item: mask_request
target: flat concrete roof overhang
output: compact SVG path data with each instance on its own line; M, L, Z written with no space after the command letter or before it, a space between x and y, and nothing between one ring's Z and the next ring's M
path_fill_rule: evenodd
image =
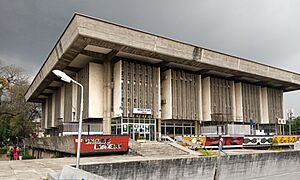
M183 69L196 73L222 77L237 81L253 83L254 84L282 89L284 91L291 91L300 89L300 74L244 59L174 40L157 35L116 24L80 14L75 14L57 42L39 71L26 93L25 97L27 101L37 102L41 102L58 87L62 85L61 81L50 72L54 69L58 69L63 70L70 75L74 74L89 62L99 62L112 59L112 57L128 58L153 64L161 67Z

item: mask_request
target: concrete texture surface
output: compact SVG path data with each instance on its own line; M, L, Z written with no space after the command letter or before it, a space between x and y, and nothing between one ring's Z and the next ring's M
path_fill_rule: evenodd
M240 179L245 179L246 176L250 179L272 180L280 178L285 179L297 179L299 176L300 167L296 166L292 168L291 164L299 164L300 160L300 151L278 151L256 150L246 149L248 150L236 149L234 150L224 150L228 153L229 157L221 157L230 160L230 162L225 161L219 165L223 168L232 170L227 175L235 173L246 173L247 168L252 169L258 168L262 171L275 171L271 168L275 168L280 174L276 173L258 177L251 177L246 174L243 176L240 174L236 176ZM7 179L11 180L24 179L41 179L46 178L48 173L58 172L62 170L65 165L75 164L75 157L71 157L69 158L45 159L41 159L17 161L0 161L0 179ZM207 174L207 179L213 179L212 171L214 170L214 164L217 163L216 157L200 157L189 155L183 155L175 157L169 156L144 157L140 156L118 155L120 156L109 156L87 157L81 158L81 163L84 164L93 165L97 164L108 165L113 163L120 164L129 164L135 162L141 165L141 162L147 162L152 161L159 162L159 160L168 161L173 161L170 165L174 165L176 161L184 161L179 159L185 159L190 162L194 161L194 162L198 161L202 163L214 163L202 168L203 172ZM263 162L264 166L260 166L259 161L254 161L248 160L252 156L257 158L252 160L267 160ZM170 171L164 168L160 171L163 172L163 171L175 174L180 171L180 169L176 171ZM228 177L223 177L221 172L218 179L228 179ZM112 170L116 173L116 169L106 168L108 172ZM158 164L151 164L151 166L155 168ZM273 157L273 160L268 159L263 157ZM252 162L252 167L246 164ZM228 166L235 165L236 169ZM282 154L282 156L278 156L278 152ZM193 171L194 175L198 171ZM122 168L126 166L118 166ZM289 167L290 171L287 171Z

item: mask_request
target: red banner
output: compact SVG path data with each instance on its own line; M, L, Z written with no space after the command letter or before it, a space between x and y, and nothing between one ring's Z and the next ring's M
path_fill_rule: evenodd
M227 137L225 136L223 137L224 141L224 146L241 145L243 145L243 137ZM218 146L219 138L220 137L211 137L207 136L206 139L205 146Z
M111 152L124 152L128 151L128 146L129 138L128 136L114 135L99 135L95 136L82 136L81 141L81 153L92 153ZM77 150L77 145L78 139L77 141L77 136L74 136L74 143L75 153Z

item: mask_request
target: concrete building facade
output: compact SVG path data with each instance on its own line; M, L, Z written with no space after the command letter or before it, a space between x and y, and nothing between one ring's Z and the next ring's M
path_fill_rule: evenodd
M154 140L164 134L169 136L198 134L205 132L214 127L219 128L225 134L227 125L249 125L251 120L255 121L256 129L267 129L275 132L278 128L278 119L283 118L283 93L300 89L300 75L295 73L214 51L149 33L79 14L75 14L57 42L29 88L25 96L27 101L42 103L42 127L51 136L76 134L78 127L80 90L76 85L64 83L54 75L51 71L55 69L61 70L79 82L84 85L84 95L83 128L84 134L129 134L133 139L144 138L148 140Z

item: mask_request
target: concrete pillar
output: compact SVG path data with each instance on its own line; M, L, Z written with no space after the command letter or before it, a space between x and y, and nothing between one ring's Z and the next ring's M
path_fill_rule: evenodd
M48 111L49 113L48 106L48 97L45 102L45 119L44 123L45 121L45 126L44 127L45 129L48 128Z
M262 109L261 110L262 114L261 123L264 124L269 124L269 119L268 104L268 97L267 88L265 87L263 88L261 88L261 92L262 106L261 104Z
M103 70L103 64L89 63L88 80L89 81L88 86L88 96L86 94L86 97L88 97L88 112L87 114L88 118L103 118L103 77L104 79ZM87 93L86 91L85 94Z
M51 118L52 116L51 121L51 127L55 127L55 111L56 107L55 109L56 103L56 95L54 92L51 97L52 97L52 103L51 101L52 105L51 111L52 115Z
M236 111L235 116L235 121L238 122L243 122L243 112L242 95L242 83L235 83L235 106L236 108L235 113Z
M42 104L42 117L41 124L41 128L44 129L46 124L46 116L47 118L46 113L46 102L47 104L46 99Z
M112 115L111 111L112 103L112 65L111 61L105 61L104 64L104 97L103 106L104 110L103 125L103 134L111 134L111 119Z
M113 116L116 117L121 117L123 112L122 102L122 82L121 84L122 78L122 62L121 60L114 64L114 76L113 80L114 84L113 93L113 101L114 99L113 108Z
M77 107L79 107L77 103L78 101L77 102L78 96L78 85L74 83L72 83L72 116L71 121L73 122L75 122L73 121L78 122L79 118L78 120L79 115L77 113ZM73 77L77 82L78 80L78 74L76 74L75 77Z
M232 113L231 111L232 115L232 121L236 121L236 107L237 109L236 104L236 96L235 89L235 85L234 81L231 81L231 91L232 99L231 97L232 101Z
M210 77L207 77L202 79L202 100L203 116L203 121L211 121L211 92L210 81Z
M157 129L158 139L160 142L161 138L161 119L158 119L157 122L156 127L157 125Z
M60 89L61 93L59 94L61 95L60 102L60 115L59 116L63 121L64 123L64 110L65 96L65 85L63 85Z
M171 69L168 70L163 72L162 75L162 79L161 83L162 85L161 96L162 100L161 113L161 118L164 119L172 119L172 114L173 116L172 109L172 92Z
M198 96L200 96L195 98L199 101L197 102L198 104L198 112L196 113L198 113L197 117L198 115L198 120L202 121L203 119L203 114L202 99L202 84L201 75L198 75L197 78L196 82L196 86L198 86Z

